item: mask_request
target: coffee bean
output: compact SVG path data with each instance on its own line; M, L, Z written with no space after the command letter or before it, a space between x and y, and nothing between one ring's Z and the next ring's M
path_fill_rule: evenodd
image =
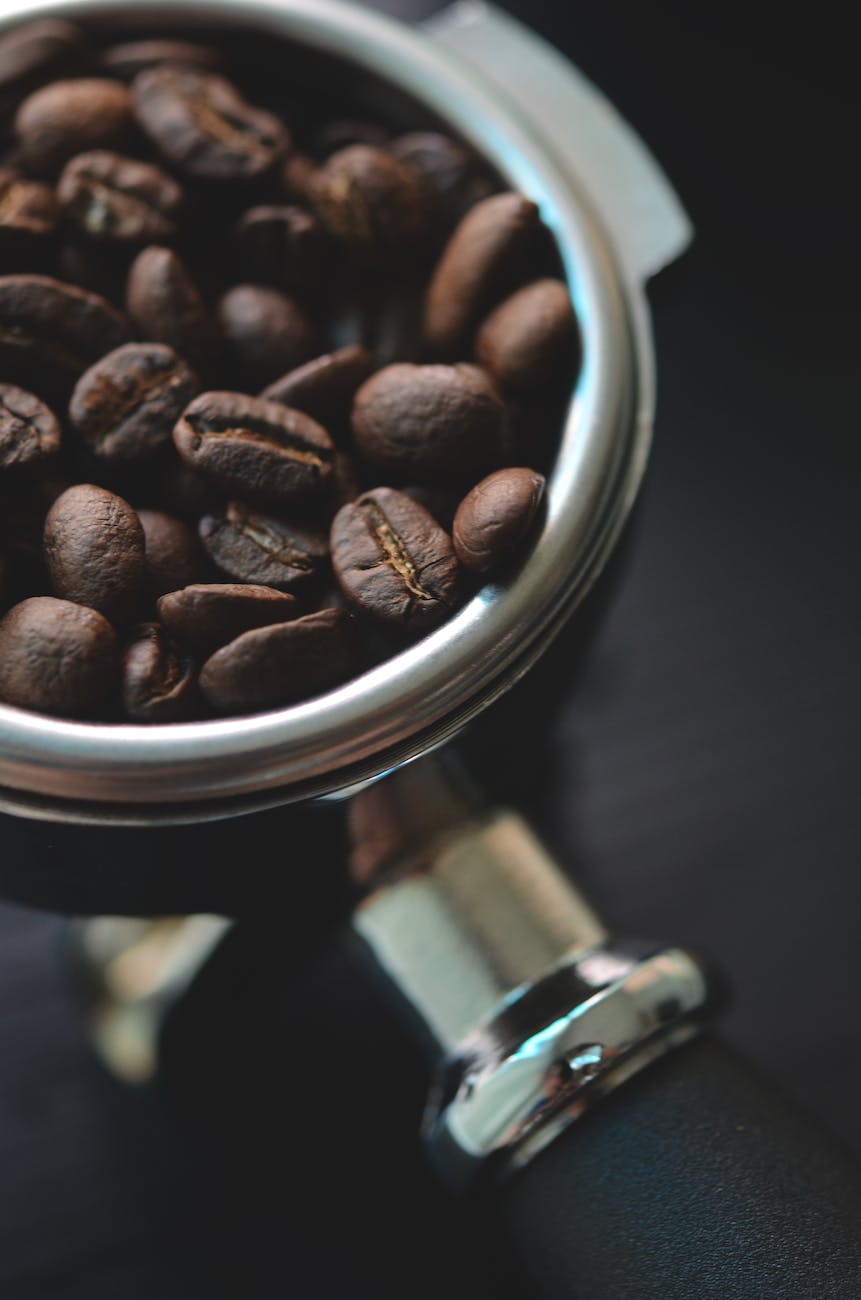
M126 501L103 488L90 484L79 484L70 488L59 497L46 516L44 538L45 556L55 592L59 596L101 611L110 617L124 617L134 610L146 576L144 533L136 513Z
M130 340L131 330L125 318L102 297L46 276L24 274L0 276L0 366L12 376L33 377L39 390L73 382L93 361Z
M164 594L158 602L158 616L162 623L178 640L195 648L210 651L255 628L288 621L296 616L298 607L294 596L263 585L230 583L226 584L195 584Z
M316 179L320 169L319 164L307 154L294 152L288 156L281 169L280 177L283 194L291 203L306 206L312 205Z
M248 379L253 387L258 388L270 382L285 371L303 363L319 351L319 342L316 330L295 301L276 289L255 285L238 285L223 295L218 304L217 315L228 350L242 377Z
M54 176L73 155L94 149L113 149L121 146L129 135L132 127L131 101L127 88L117 81L95 77L53 82L32 93L21 105L15 117L14 127L26 168L39 176Z
M201 670L200 685L203 695L217 712L232 714L258 711L275 708L316 695L345 681L356 669L357 649L351 616L342 609L324 609L290 622L248 631L211 656Z
M205 516L200 523L200 535L206 550L217 568L227 577L237 582L257 584L297 592L312 584L326 572L329 555L328 538L318 531L254 511L241 502L230 502L223 513Z
M459 364L454 366L397 364L379 371L359 389L354 403L352 421L357 448L369 461L408 480L452 481L469 477L499 464L505 432L505 407L489 377L475 365Z
M174 443L186 464L230 490L270 502L286 502L318 492L331 477L334 447L326 431L310 417L275 403L233 392L206 392L190 403L173 430Z
M506 279L537 238L540 228L538 209L533 202L516 193L504 193L489 197L473 207L456 227L437 264L427 290L424 325L425 336L430 349L441 355L452 355L465 346L477 324L504 292Z
M0 622L0 699L18 707L63 717L91 718L114 689L118 668L118 650L115 633L109 622L96 610L47 596L26 599L11 609Z
M319 421L329 430L331 426L340 427L348 416L355 392L371 373L373 363L369 351L361 345L350 345L334 352L320 356L289 372L263 390L261 397L304 412Z
M82 375L73 392L69 408L70 421L96 455L108 461L123 462L144 460L171 443L172 426L200 388L198 378L175 351L166 345L132 343L115 350L100 359Z
M441 621L452 612L457 599L458 567L450 539L426 510L403 494L389 488L379 488L362 495L356 502L343 507L333 521L330 537L334 573L347 598L363 612L380 621L412 629L425 628Z
M28 247L32 248L46 241L55 232L61 211L55 194L50 185L25 179L12 169L0 167L0 256L8 257L10 253L22 253Z
M57 193L67 217L90 239L121 243L138 243L169 239L176 233L176 218L183 201L183 191L176 181L158 167L105 150L95 150L75 156L66 166L59 181Z
M324 225L356 258L381 264L391 257L396 259L417 248L426 233L426 219L421 181L416 172L381 149L366 145L353 145L332 155L316 175L313 185L314 205Z
M0 383L0 471L23 469L41 469L59 452L61 441L60 423L48 406L32 394L11 384Z
M0 38L0 126L13 113L23 99L39 85L84 68L88 57L87 44L82 31L71 23L59 20L39 20L13 28Z
M528 534L543 496L545 483L543 476L528 468L512 467L498 471L484 479L469 492L458 508L453 525L453 544L459 561L466 569L477 574L487 574L508 559L521 545Z
M577 355L577 323L567 286L560 280L542 279L524 287L509 297L486 318L477 335L475 345L476 357L503 387L516 391L541 388L561 372L571 372Z
M157 597L194 583L202 577L203 558L199 539L196 532L185 522L161 511L138 509L137 514L144 533L147 577L146 582L149 593Z
M490 180L481 172L475 157L463 146L448 136L435 132L417 132L400 136L390 144L390 151L396 158L412 167L422 179L434 220L434 236L439 224L443 236L479 201L489 196L492 191Z
M261 205L253 208L244 213L237 224L235 234L240 260L248 279L258 283L270 284L289 291L300 290L316 284L322 277L326 241L319 221L303 208L293 205Z
M171 249L154 245L145 249L138 255L130 268L126 291L126 304L129 314L144 338L171 346L196 369L205 373L214 363L217 347L217 332L201 296L179 256Z
M168 723L186 720L194 714L196 703L196 670L192 659L180 651L159 623L149 622L136 626L124 649L121 677L121 698L125 716L134 721L152 723Z
M355 145L366 145L384 150L390 141L390 132L378 123L356 119L336 119L325 123L314 133L311 143L312 154L321 159L326 159L334 153Z
M224 61L222 53L213 47L181 40L163 39L143 39L114 45L101 52L100 62L107 75L130 83L139 73L162 64L186 66L211 71L219 71Z
M217 181L239 181L251 179L269 170L289 148L291 138L278 118L247 103L237 88L223 77L187 67L163 65L146 70L135 78L132 88L136 116L141 126L169 163L193 178Z

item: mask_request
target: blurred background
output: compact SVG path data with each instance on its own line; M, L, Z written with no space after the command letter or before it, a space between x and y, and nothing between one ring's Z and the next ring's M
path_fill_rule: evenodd
M563 637L540 684L526 681L465 744L493 795L518 801L618 932L686 942L713 954L735 993L722 1032L850 1145L861 1150L858 946L861 828L858 793L861 530L858 507L857 298L850 283L857 227L848 198L854 165L852 45L828 3L796 22L756 6L516 1L502 5L548 37L591 77L646 139L681 193L698 233L692 250L652 286L661 397L648 481L599 632L584 663ZM106 1078L86 1047L65 954L65 922L17 904L0 904L0 1294L1 1300L353 1295L498 1293L524 1296L478 1208L462 1213L425 1176L413 1136L424 1070L336 946L315 957L316 935L331 924L328 882L338 878L338 831L325 843L330 866L300 895L291 875L280 915L253 919L254 870L225 905L249 914L170 1031L165 1085L129 1092ZM508 768L494 756L505 733L530 760ZM387 10L416 21L438 6L388 0ZM5 822L0 854L27 854L27 841ZM81 838L55 841L58 870L87 846ZM308 1047L299 1063L284 1053L285 1027ZM373 1048L377 1065L368 1079L355 1062Z

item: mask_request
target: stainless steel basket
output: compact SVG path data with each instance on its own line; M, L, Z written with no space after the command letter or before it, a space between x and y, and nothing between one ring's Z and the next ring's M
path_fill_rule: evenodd
M643 145L599 94L558 54L509 17L484 4L458 3L420 31L338 0L176 0L168 6L133 0L5 0L0 29L29 17L61 16L142 29L236 24L297 42L341 60L357 76L376 78L414 96L488 158L510 184L535 199L557 242L582 327L584 363L565 421L558 458L550 480L546 524L531 555L509 585L486 585L454 618L418 644L335 691L303 704L248 718L154 727L68 723L0 705L0 809L33 818L135 825L217 818L312 797L344 794L445 742L529 669L601 572L637 493L649 448L655 393L654 368L644 282L685 247L690 228L675 196Z

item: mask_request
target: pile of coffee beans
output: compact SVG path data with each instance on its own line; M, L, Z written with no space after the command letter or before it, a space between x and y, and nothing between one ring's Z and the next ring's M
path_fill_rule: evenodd
M297 112L228 66L229 47L153 38L103 45L66 21L44 20L16 28L0 39L0 701L43 713L101 721L172 722L275 708L322 693L397 651L453 614L490 574L504 582L535 531L560 411L577 373L578 325L551 240L533 201L511 193L463 143L434 129L400 131L379 120Z

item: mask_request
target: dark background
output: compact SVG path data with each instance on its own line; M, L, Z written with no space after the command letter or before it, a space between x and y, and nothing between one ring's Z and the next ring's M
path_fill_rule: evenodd
M540 688L526 682L470 740L492 792L518 798L618 931L700 944L721 962L736 993L722 1031L847 1142L861 1149L858 950L861 824L856 787L859 721L857 299L850 282L857 228L848 199L854 160L851 43L828 4L777 24L763 6L645 5L617 0L585 5L533 0L505 5L550 38L589 74L645 137L677 186L698 230L695 246L652 290L661 389L655 449L623 574L575 692L571 639L554 649ZM423 1070L339 949L309 956L332 911L320 887L306 900L291 874L284 915L244 924L168 1037L168 1072L162 1089L129 1094L104 1077L85 1046L63 952L64 921L11 905L0 906L0 1294L1 1300L345 1295L526 1293L477 1208L461 1214L424 1175L412 1136ZM491 757L505 728L517 728L509 769ZM411 17L434 8L393 2L386 7ZM26 855L26 843L7 833L3 852ZM56 860L81 850L57 839Z

